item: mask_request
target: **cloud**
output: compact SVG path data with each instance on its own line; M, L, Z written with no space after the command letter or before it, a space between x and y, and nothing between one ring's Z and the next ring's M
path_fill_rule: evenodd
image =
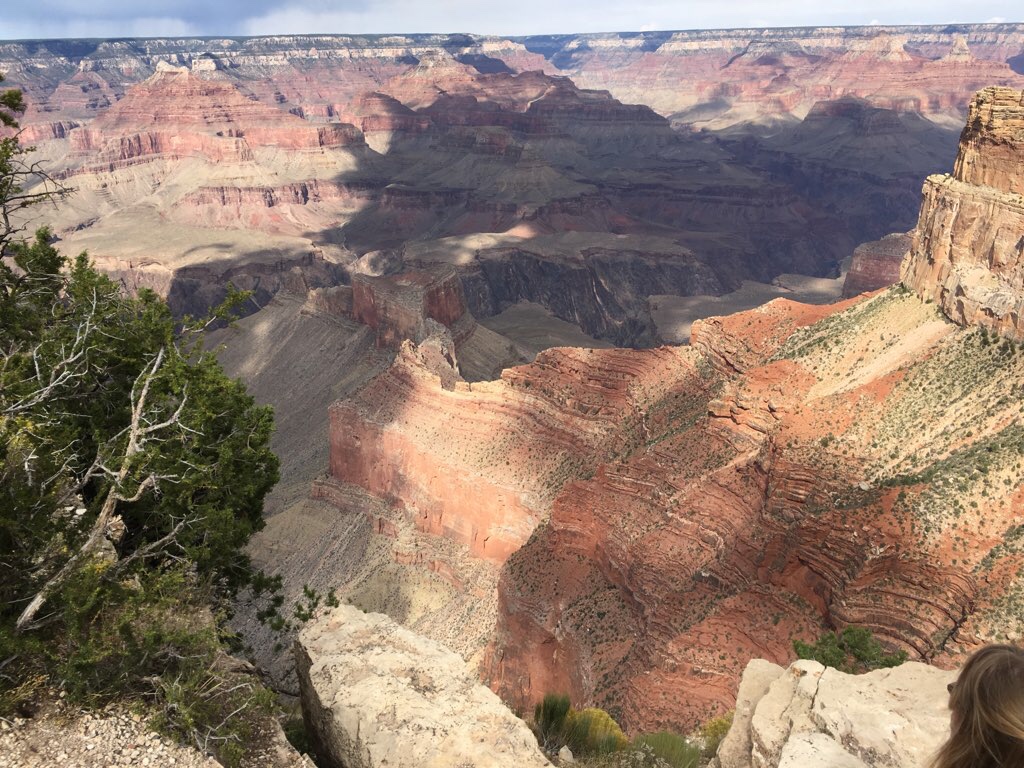
M201 34L201 28L180 18L168 17L138 17L122 19L101 19L75 18L64 20L48 19L0 22L0 39L100 38L123 37L169 37L192 36Z
M635 0L629 4L618 0L518 0L514 3L482 0L238 0L132 0L5 0L0 19L0 38L150 36L333 33L468 32L509 35L650 29L683 29L732 27L861 24L866 19L882 24L977 22L1021 18L1020 0L981 0L969 5L949 0L862 0L856 4L829 4L814 0L729 0Z

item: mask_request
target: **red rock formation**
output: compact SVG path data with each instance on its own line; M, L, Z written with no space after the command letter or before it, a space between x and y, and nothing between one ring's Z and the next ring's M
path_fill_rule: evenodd
M500 381L477 384L464 383L440 356L429 362L423 352L405 342L393 366L350 400L340 401L331 407L331 475L341 481L357 485L404 507L420 530L451 537L478 555L501 563L524 543L544 515L553 495L566 479L583 473L606 451L624 449L642 439L644 427L639 413L646 403L661 396L669 373L690 367L679 352L666 349L648 352L609 350L561 350L557 354L541 353L532 365L505 370ZM635 434L621 434L616 430L623 421L634 424Z
M893 233L880 240L862 244L855 249L843 286L843 297L847 298L891 285L900 279L900 267L912 244L912 236L907 233Z
M1018 340L1024 340L1024 182L1020 167L1024 158L1024 92L1001 88L989 88L980 92L972 103L952 176L930 176L925 183L924 198L910 256L903 266L902 281L923 298L936 301L949 317L960 324L977 324Z
M358 275L353 278L353 318L377 331L377 346L398 348L404 340L423 341L431 332L426 322L429 319L448 327L454 326L467 312L460 278L453 268L429 271L404 272L397 275L381 277Z
M154 155L181 157L200 155L214 162L239 162L252 159L251 148L269 146L287 149L312 149L363 144L362 134L351 125L341 124L314 126L295 116L246 97L230 82L204 79L187 70L164 65L149 79L129 90L125 97L109 108L86 129L71 132L72 146L78 151L100 150L104 160L116 162Z

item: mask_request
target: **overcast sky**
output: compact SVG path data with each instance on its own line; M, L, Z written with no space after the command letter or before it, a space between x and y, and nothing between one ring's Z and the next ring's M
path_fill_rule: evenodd
M301 33L363 33L464 32L515 35L573 32L658 30L738 27L885 24L941 24L959 22L1024 21L1024 0L864 0L854 3L830 3L817 0L433 0L164 0L1 0L0 5L0 39L85 37L213 35L255 35Z

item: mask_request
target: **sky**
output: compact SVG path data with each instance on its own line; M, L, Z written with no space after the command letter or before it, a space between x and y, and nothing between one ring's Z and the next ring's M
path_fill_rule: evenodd
M0 5L0 40L77 37L204 36L268 35L272 34L461 32L506 35L747 27L887 24L932 24L1024 21L1024 2L1017 0L863 0L852 4L814 0L128 0L4 0Z

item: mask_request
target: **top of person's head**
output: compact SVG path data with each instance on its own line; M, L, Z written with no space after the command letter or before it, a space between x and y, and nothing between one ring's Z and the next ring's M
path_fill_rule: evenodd
M974 653L963 666L955 682L950 687L949 707L953 712L951 737L941 750L934 764L936 768L1019 768L1024 765L1024 649L1008 644L988 645Z

